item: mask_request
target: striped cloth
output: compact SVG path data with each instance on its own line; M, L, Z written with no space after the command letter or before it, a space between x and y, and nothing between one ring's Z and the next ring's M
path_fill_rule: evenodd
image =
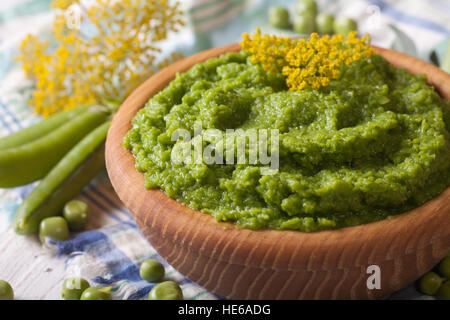
M91 219L86 231L72 235L70 240L42 246L36 237L22 237L15 234L10 226L15 210L36 184L12 189L0 189L0 278L9 281L14 287L17 299L59 299L62 279L71 276L80 276L89 280L91 285L112 286L114 299L145 299L153 285L141 280L139 276L139 263L151 257L160 261L166 266L167 273L166 277L181 284L186 299L216 299L220 298L195 284L167 264L140 233L129 213L114 193L106 175L102 172L78 197L87 202L91 209ZM350 0L318 0L321 10L354 18L358 21L362 33L370 32L375 45L395 48L428 60L432 49L436 49L438 56L442 56L446 40L450 33L450 4L448 0L389 0ZM38 116L32 114L27 103L32 87L31 83L25 79L18 65L13 61L20 39L28 33L47 33L51 23L50 0L16 0L0 2L0 137L14 132L40 120ZM191 0L184 2L188 23L182 31L164 43L163 52L181 51L186 55L208 48L238 41L242 32L249 32L260 26L264 31L279 32L267 26L266 13L273 0ZM398 299L424 299L412 285L390 297ZM276 3L293 9L294 1L280 0Z

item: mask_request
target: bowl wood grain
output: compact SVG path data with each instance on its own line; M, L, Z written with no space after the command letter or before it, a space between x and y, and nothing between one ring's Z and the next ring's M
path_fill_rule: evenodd
M364 225L314 233L291 231L266 230L256 231L238 228L229 223L218 223L209 215L191 209L166 196L161 190L145 190L143 174L135 170L133 155L121 145L123 138L131 126L130 121L152 96L164 88L175 76L177 72L184 72L195 64L227 52L240 51L239 45L231 45L202 52L173 64L150 78L132 93L115 116L106 142L106 165L112 184L120 198L132 214L141 231L162 257L176 269L193 281L224 298L237 299L369 299L383 297L409 284L435 265L450 249L450 188L423 206L394 218ZM432 65L407 55L386 49L376 48L390 63L414 73L427 75L428 80L444 98L450 99L450 75ZM378 265L381 270L381 289L368 290L366 283L369 276L366 271L369 265Z

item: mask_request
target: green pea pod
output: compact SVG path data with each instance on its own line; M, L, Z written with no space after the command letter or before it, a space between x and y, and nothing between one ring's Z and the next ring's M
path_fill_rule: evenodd
M60 215L65 204L72 199L105 167L104 152L104 142L111 122L107 121L90 133L66 154L24 201L18 209L15 215L13 223L16 233L25 235L36 233L42 219L52 216Z
M14 187L26 184L42 178L46 175L65 154L87 134L106 120L110 112L102 108L90 108L89 110L81 114L44 136L36 140L18 147L0 151L0 188L5 188Z
M48 134L59 127L66 123L75 117L87 111L89 107L81 107L58 113L38 123L2 138L0 138L0 151L5 150L10 148L14 148L36 140Z

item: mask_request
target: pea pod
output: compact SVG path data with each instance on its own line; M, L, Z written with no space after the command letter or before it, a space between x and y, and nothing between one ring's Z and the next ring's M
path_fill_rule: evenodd
M61 126L44 136L24 145L0 151L0 188L14 187L26 184L42 178L46 175L65 154L87 134L106 120L110 112L103 108L90 108L89 110L75 117Z
M104 143L110 124L109 120L90 133L65 155L24 201L18 209L13 222L14 228L17 233L26 235L37 232L40 221L45 218L52 216L60 215L65 204L76 196L105 166L104 157Z
M81 107L58 113L38 123L2 138L0 138L0 150L4 150L17 147L36 140L48 134L77 116L80 115L88 110L88 107Z

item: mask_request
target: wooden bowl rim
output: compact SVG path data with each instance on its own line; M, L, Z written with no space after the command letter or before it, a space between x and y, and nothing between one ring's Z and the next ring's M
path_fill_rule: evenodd
M392 259L399 254L396 249L408 246L400 253L404 255L411 254L420 247L424 247L427 243L408 244L408 239L418 232L422 232L425 238L436 240L433 230L442 224L442 210L447 210L450 197L450 187L445 190L440 195L417 208L392 218L366 224L338 229L309 233L287 230L253 230L240 228L229 222L216 222L212 216L189 208L170 198L162 190L148 190L144 188L144 176L134 168L134 156L122 146L123 137L131 127L131 120L139 109L143 107L148 99L167 85L175 76L177 72L184 72L198 62L229 52L240 51L238 43L198 53L175 63L149 78L126 99L115 116L108 134L106 145L106 165L111 181L119 196L132 213L134 219L153 228L159 228L160 235L170 241L176 242L180 233L194 233L190 242L175 243L179 247L188 250L196 250L198 254L221 260L226 255L207 245L210 239L224 242L222 251L230 250L233 254L227 257L227 261L232 264L255 265L262 267L294 270L299 263L310 266L314 257L302 255L302 252L317 252L322 251L326 253L322 260L332 259L329 253L335 251L336 256L345 257L347 240L341 241L343 233L361 245L361 256L358 260L361 266L378 259ZM428 80L444 98L450 100L450 75L430 64L405 54L390 50L375 47L375 50L396 66L414 73L426 74ZM170 208L170 221L180 222L155 225L154 212L148 212L145 219L135 213L141 208L135 207L120 185L125 183L130 186L137 185L142 186L143 198L152 197ZM388 237L392 237L391 252L386 254L385 247L377 251L377 241L381 243ZM239 234L241 244L243 236L247 244L238 250L231 250L239 243L234 243L234 239ZM279 257L278 252L289 250L293 254L289 257ZM348 266L344 259L340 267L355 267L355 262L350 260ZM372 247L370 256L364 256L364 249L367 245ZM260 262L247 261L247 256L260 257ZM165 219L159 214L158 219ZM284 250L277 250L282 246Z

